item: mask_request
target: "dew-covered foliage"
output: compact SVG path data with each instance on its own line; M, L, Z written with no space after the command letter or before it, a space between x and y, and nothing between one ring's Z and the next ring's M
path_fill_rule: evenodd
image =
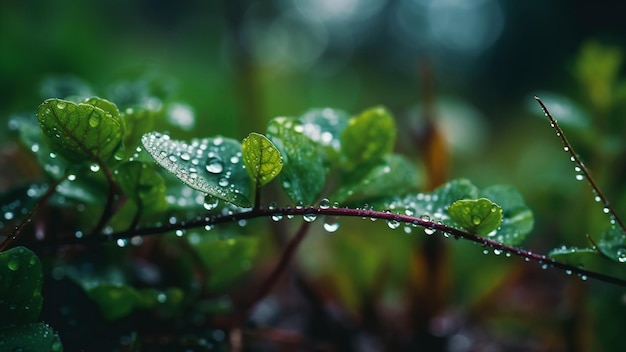
M330 108L312 109L299 116L270 118L265 131L251 131L242 141L219 135L179 137L167 131L191 130L188 119L181 127L171 116L184 105L129 98L118 105L104 98L74 97L44 100L32 118L23 117L12 122L16 137L27 154L40 166L38 181L19 185L0 195L2 215L0 221L3 242L0 253L0 349L46 351L108 349L149 350L159 342L172 349L226 350L241 326L269 323L274 310L257 304L268 294L294 257L298 245L307 232L334 233L323 240L341 241L342 236L355 236L353 218L364 218L366 226L379 226L369 220L386 219L380 238L398 233L419 234L418 226L427 234L421 241L450 237L461 238L492 248L494 253L515 254L555 265L550 259L519 248L531 232L535 219L519 191L513 185L496 185L480 188L462 177L427 192L425 166L417 159L396 153L397 121L388 109L378 106L353 114ZM360 301L358 287L367 290L373 278L398 263L377 261L376 245L365 245L366 238L346 245L337 244L346 258L332 259L326 251L307 252L302 262L343 263L330 274L311 273L312 278L337 282L337 298L356 308ZM618 266L626 261L626 233L613 224L586 248L562 246L551 251L551 258L573 269L603 269L602 260ZM274 268L256 264L273 252L279 258ZM90 340L84 330L107 331ZM406 237L405 251L416 244L414 237ZM282 252L271 251L275 241L285 244ZM47 291L51 293L48 306L41 308ZM614 215L603 195L598 195L610 213ZM351 277L350 270L354 268L362 275Z

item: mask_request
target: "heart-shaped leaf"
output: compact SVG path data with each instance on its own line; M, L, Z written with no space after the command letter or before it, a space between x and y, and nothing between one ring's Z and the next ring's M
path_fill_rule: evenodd
M471 200L460 200L451 204L448 209L448 213L453 221L463 228L472 233L485 236L499 227L502 221L502 208L498 205L485 198Z
M189 143L172 139L167 135L156 132L146 134L142 138L142 143L145 148L158 164L173 174L184 183L190 187L214 197L224 200L240 207L250 207L250 179L241 161L241 143L235 140L222 137L195 139Z
M265 185L279 174L283 165L283 160L279 151L269 139L262 135L257 133L252 133L242 141L242 157L248 173L258 188Z
M52 150L72 162L105 162L110 160L121 144L124 131L124 124L115 105L103 99L97 98L91 98L85 102L77 104L69 101L58 99L48 99L39 106L37 116L42 130Z

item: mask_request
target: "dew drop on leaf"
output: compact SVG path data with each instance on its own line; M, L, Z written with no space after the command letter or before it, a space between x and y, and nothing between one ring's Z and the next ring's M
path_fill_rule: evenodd
M17 258L13 258L9 260L7 264L8 269L12 271L16 271L19 270L20 264L18 259Z
M319 206L322 209L328 209L330 206L330 201L326 198L325 198L320 201Z
M90 170L93 172L98 172L100 170L100 166L97 164L91 164L90 166Z
M219 203L219 199L215 197L207 196L206 195L203 206L206 210L210 211L218 207Z
M224 166L223 163L221 159L217 157L209 157L206 164L206 170L211 173L216 174L220 173L224 170Z

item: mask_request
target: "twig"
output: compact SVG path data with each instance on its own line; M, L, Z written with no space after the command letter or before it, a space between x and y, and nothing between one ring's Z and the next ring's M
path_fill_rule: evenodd
M573 146L570 144L563 131L558 124L540 98L535 96L535 98L541 107L544 113L550 122L550 126L556 130L556 134L562 141L564 145L564 149L571 155L571 160L576 163L577 166L588 181L593 190L598 201L602 202L604 212L610 215L610 219L615 221L618 223L622 230L626 232L626 227L615 210L611 205L607 197L603 193L591 175L590 171L587 168L574 150Z

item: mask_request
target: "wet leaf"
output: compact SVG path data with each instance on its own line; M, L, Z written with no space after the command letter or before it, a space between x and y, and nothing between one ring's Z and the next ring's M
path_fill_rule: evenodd
M325 159L333 163L338 161L341 150L341 133L348 124L349 116L345 111L328 108L322 108L320 109L310 109L304 114L299 119L303 127L303 134L316 143L322 146L326 155Z
M358 165L373 162L384 155L390 153L393 149L396 136L396 129L395 122L391 114L382 106L371 108L352 118L348 122L347 126L343 130L341 136L341 144L343 161L346 168L351 169Z
M127 157L133 154L136 150L135 148L140 142L141 137L145 134L153 130L153 128L155 117L163 113L159 110L151 110L143 108L129 108L124 111L122 116L125 122L125 132L123 137L123 141Z
M460 200L451 204L448 209L448 213L454 222L469 232L484 236L497 229L500 225L502 221L502 208L488 199L484 198L473 200Z
M248 173L250 177L258 187L263 186L276 177L280 172L283 165L283 161L280 153L271 141L261 134L256 133L252 133L242 141L242 157Z
M534 225L534 217L532 211L528 208L519 192L512 185L496 185L485 188L480 192L480 196L484 197L501 206L503 213L502 223L497 232L490 237L497 241L507 245L514 246L520 244L531 231Z
M303 134L303 127L301 123L294 119L283 117L279 117L270 121L267 128L267 137L272 141L283 157L283 167L279 177L283 188L289 197L295 202L301 202L307 204L312 204L320 193L325 183L326 177L326 171L324 167L320 151L319 146Z
M169 136L156 132L146 134L142 138L142 142L145 148L158 164L174 175L185 184L192 188L241 207L250 207L250 180L241 160L241 144L236 140L220 137L199 139L195 139L188 143L183 141L172 140Z
M0 253L0 328L12 325L30 323L38 321L42 305L42 299L41 290L43 281L41 264L38 257L31 251L24 247L16 247Z
M87 102L77 104L69 101L58 99L49 99L43 102L38 108L37 117L46 140L52 150L70 161L78 163L106 161L110 160L121 144L124 131L124 126L118 111L113 104L103 99L91 98Z
M0 329L0 351L16 351L59 352L63 352L63 346L57 333L51 327L44 323L29 323L2 329Z
M423 176L420 171L418 166L410 162L405 158L399 155L391 154L383 157L380 162L365 170L358 168L353 171L347 176L347 180L354 179L357 181L349 182L338 190L336 195L331 198L343 204L345 202L371 202L377 199L391 195L400 195L417 190L423 181Z
M618 228L614 228L601 234L600 239L597 243L597 246L599 250L603 255L612 260L619 263L626 263L626 232Z

